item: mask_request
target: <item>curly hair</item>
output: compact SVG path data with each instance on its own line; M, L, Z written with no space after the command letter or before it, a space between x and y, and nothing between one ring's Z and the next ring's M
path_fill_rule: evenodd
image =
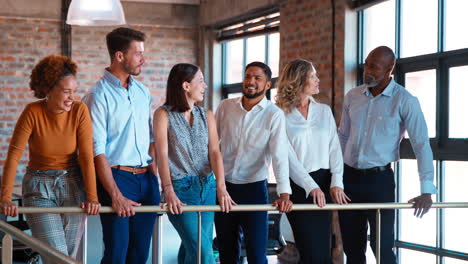
M77 67L76 63L69 58L65 56L57 55L49 55L37 63L34 67L31 73L30 78L30 89L34 92L34 96L40 99L45 97L58 82L67 76L70 75L76 76L77 71Z
M304 86L307 84L309 72L313 71L313 66L311 62L306 60L300 59L296 59L287 63L280 75L278 81L278 86L276 98L276 103L278 107L279 107L287 113L290 113L294 107L298 105L300 101L299 93L303 91Z

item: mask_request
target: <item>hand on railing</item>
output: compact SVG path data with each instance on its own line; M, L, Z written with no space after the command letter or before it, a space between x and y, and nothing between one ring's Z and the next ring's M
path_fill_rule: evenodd
M14 203L10 201L4 201L0 202L0 208L2 213L6 216L16 217L18 214L18 206Z
M342 188L335 186L336 187L332 187L330 190L331 199L336 203L340 204L340 205L344 204L348 204L349 200L350 201L352 200L347 196Z
M280 213L287 213L291 211L292 210L292 206L293 204L291 200L290 202L289 195L290 194L285 193L281 193L280 196L280 198L276 200L273 204L273 206L277 208Z
M232 210L232 206L235 205L237 205L232 199L227 191L225 186L218 186L217 189L217 196L218 202L221 208L221 211L227 213L228 213Z
M161 208L164 208L167 204L167 207L169 210L171 214L181 214L183 211L182 206L185 206L186 204L181 202L173 190L174 189L169 189L171 190L165 190L164 193L165 202L167 203L161 203Z
M120 194L120 195L117 196L112 198L112 207L115 211L118 216L123 217L127 217L135 215L135 210L134 212L133 206L141 206L141 204L133 201L127 198Z
M407 202L410 203L414 203L414 209L415 207L414 215L417 217L422 218L424 214L426 214L429 210L432 205L432 201L431 194L427 193L424 193L419 196L412 199Z
M325 206L326 205L326 201L325 196L322 190L318 187L311 190L309 196L311 196L313 199L314 204L316 204L321 208Z
M80 205L81 208L86 210L86 213L89 215L96 215L98 214L101 207L101 205L99 202L93 201L85 201L87 202L82 202Z

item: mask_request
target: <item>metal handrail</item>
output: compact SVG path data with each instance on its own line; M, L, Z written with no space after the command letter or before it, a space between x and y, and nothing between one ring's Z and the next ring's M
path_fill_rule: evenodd
M413 208L413 204L409 203L351 203L346 205L328 204L321 208L314 204L295 204L292 206L292 210L359 210L382 209L409 209ZM18 212L22 214L47 213L82 213L86 210L78 207L18 207ZM276 207L268 204L256 204L254 205L239 205L233 206L231 211L277 211ZM216 205L191 205L187 206L182 206L184 212L221 212L220 206ZM446 202L444 203L434 203L431 208L468 208L468 202ZM170 211L166 208L162 208L159 206L141 206L133 208L136 213L158 212L163 213ZM113 208L109 206L102 206L99 213L113 213L115 212Z
M0 230L6 234L2 241L2 263L11 263L11 258L12 242L11 237L13 237L19 241L50 260L55 263L62 264L77 264L81 262L75 260L47 244L25 233L21 230L13 226L2 220L0 220Z
M381 227L380 210L391 209L412 209L415 204L405 203L353 203L345 205L328 204L321 208L314 204L294 204L291 209L295 211L314 210L376 210L376 263L380 264L380 231ZM200 248L201 244L201 212L220 212L221 208L217 205L191 205L182 207L184 212L198 212L198 230L199 234L198 239L198 252L197 261L201 264L201 252ZM85 210L78 207L19 207L18 212L23 214L44 213L83 213ZM277 211L277 208L269 204L258 204L254 205L237 205L232 207L232 212L245 211ZM162 208L159 206L141 206L133 208L136 213L153 212L166 213L170 211L166 208ZM450 202L448 203L434 203L431 208L468 208L468 202ZM162 236L159 218L155 224L155 229L153 234L153 238L159 240L153 243L153 247L157 247L158 249L153 248L153 253L157 252L161 252L159 246L159 241ZM107 206L101 208L100 213L115 213L112 207ZM161 263L161 258L159 254L156 259L153 255L153 263ZM85 231L84 240L87 240L87 235ZM86 264L86 253L83 257Z

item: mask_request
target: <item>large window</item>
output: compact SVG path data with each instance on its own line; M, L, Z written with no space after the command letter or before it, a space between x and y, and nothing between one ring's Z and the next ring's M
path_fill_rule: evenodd
M468 96L468 36L464 27L468 24L468 0L388 0L359 12L359 27L358 58L360 65L359 80L362 76L363 62L370 51L377 46L386 45L393 49L397 57L397 62L394 73L395 80L404 86L418 99L425 117L434 155L435 181L439 193L433 197L438 202L467 202L466 188L468 184L468 123L465 116L468 111L466 100ZM410 210L400 210L397 214L397 252L400 263L423 263L446 264L465 263L468 258L467 228L465 228L468 212L462 209L433 209L421 219L415 218ZM404 139L401 145L401 161L396 164L396 173L398 185L398 202L406 202L411 198L419 195L419 188L417 163L408 139Z
M251 62L256 61L263 62L270 66L274 80L278 77L279 67L279 13L274 13L258 18L249 20L249 21L224 28L221 32L234 32L238 34L232 34L225 37L219 37L222 44L222 88L223 98L230 98L242 95L242 84L245 66ZM266 95L269 99L274 91L269 91Z

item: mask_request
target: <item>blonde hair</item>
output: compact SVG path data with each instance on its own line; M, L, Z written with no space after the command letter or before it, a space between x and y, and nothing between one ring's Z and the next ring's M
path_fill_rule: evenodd
M281 73L279 77L278 84L278 88L276 98L276 105L286 112L290 113L294 107L298 105L300 101L299 93L303 91L304 86L308 83L309 73L313 71L313 66L311 62L306 60L300 59L296 59L286 64Z

